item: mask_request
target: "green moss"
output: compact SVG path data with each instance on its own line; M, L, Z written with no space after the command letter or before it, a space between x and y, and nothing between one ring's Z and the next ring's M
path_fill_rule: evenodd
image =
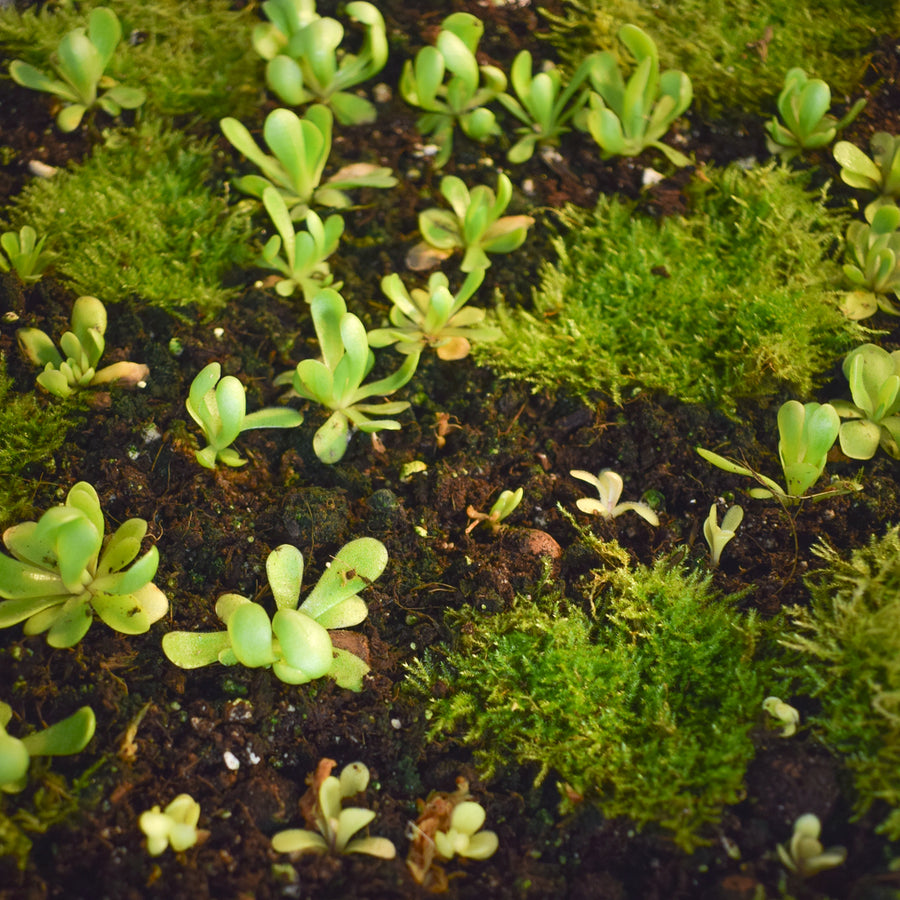
M214 119L229 115L241 117L252 113L264 92L262 62L251 49L250 34L257 20L251 6L236 12L230 0L205 0L187 3L182 0L156 0L138 5L128 0L91 0L79 3L77 10L54 6L52 11L18 13L13 7L0 11L0 46L8 59L17 58L49 71L48 59L65 33L85 24L90 9L101 5L111 8L122 22L123 38L107 72L128 86L144 87L148 95L146 110L162 115L188 115ZM128 42L134 34L134 45Z
M33 512L32 500L35 484L43 474L53 471L54 454L64 443L70 422L66 418L67 404L57 402L43 405L33 393L20 394L13 389L12 380L7 373L5 357L0 353L0 527L28 518Z
M132 293L153 305L171 309L195 305L205 316L213 313L238 292L222 286L221 281L231 268L248 263L252 257L250 216L253 204L246 202L228 206L226 183L213 173L213 142L192 139L179 132L167 130L159 120L147 120L135 129L114 132L86 161L48 179L33 179L16 199L14 222L32 224L40 234L47 233L58 258L54 267L79 293L95 295L109 305Z
M718 115L724 110L771 114L786 72L795 65L805 68L810 75L826 80L836 97L856 89L878 35L895 34L900 26L900 12L892 0L811 0L802 4L789 0L670 0L664 3L639 0L567 0L562 16L546 16L550 23L549 39L570 66L597 48L621 52L616 36L621 26L630 22L643 28L658 44L661 68L678 68L692 77L696 108L704 115Z
M794 693L807 692L821 700L821 712L810 720L829 747L839 754L852 773L857 794L856 813L861 817L874 803L891 809L878 828L893 840L900 839L900 710L900 532L897 526L844 557L829 547L816 548L828 565L806 578L813 599L809 608L792 611L799 631L786 638L787 646L801 652L800 678Z
M770 165L747 172L737 167L709 171L690 188L698 195L691 213L658 221L636 211L635 204L604 196L594 212L568 208L562 216L568 232L554 242L559 261L544 263L532 313L501 306L497 312L505 335L499 342L475 346L476 361L492 365L504 376L525 378L543 387L566 386L584 398L594 391L608 392L618 403L626 393L640 389L668 393L685 401L712 403L728 411L738 397L758 395L788 387L806 396L819 375L851 344L852 328L841 315L828 288L841 282L840 269L826 255L842 233L845 217L825 209L824 198L807 194L802 177Z
M438 673L419 663L412 671L413 681L426 688L441 680L447 696L430 700L431 736L452 734L475 749L476 759L489 776L515 763L539 767L538 782L550 772L609 817L625 816L642 826L653 823L669 831L678 844L687 850L704 841L704 826L718 822L724 806L741 800L744 771L754 752L750 733L767 689L766 666L757 659L762 625L752 616L743 617L731 610L730 599L717 596L707 580L662 561L652 566L595 573L585 592L597 612L591 616L557 596L533 602L520 597L511 611L485 618L468 609L461 614L460 640Z

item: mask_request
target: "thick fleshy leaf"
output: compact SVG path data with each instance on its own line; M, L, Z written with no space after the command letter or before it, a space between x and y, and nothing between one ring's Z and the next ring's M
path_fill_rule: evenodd
M19 784L27 774L30 762L29 754L23 742L0 729L0 790L19 790Z
M67 602L52 623L48 631L46 640L49 646L57 648L68 648L76 645L88 631L93 621L93 612L89 602L89 595L85 594ZM32 619L28 622L23 630L28 634L32 633L29 626L36 620Z
M304 829L289 829L276 833L272 838L272 848L279 853L300 853L307 852L326 853L329 848L325 840L320 834Z
M121 25L116 15L111 9L104 7L97 7L91 11L88 21L88 37L99 53L101 64L101 70L105 69L109 63L117 46L121 39L122 32Z
M68 594L62 595L56 595L52 595L29 598L11 599L0 602L0 628L6 628L28 619L46 610L57 606L61 607L68 598ZM5 574L0 567L0 581L4 580Z
M104 63L100 53L81 28L77 28L65 35L58 44L57 53L59 62L58 69L60 73L76 92L81 103L88 108L96 101L98 83L103 73Z
M250 602L237 607L228 619L227 626L232 649L238 661L243 665L249 668L268 666L276 659L272 645L272 626L268 615L263 607L255 603Z
M335 611L345 601L357 594L381 575L388 562L387 548L375 538L360 538L346 544L340 549L311 592L301 605L300 610L317 621L321 621L330 615L328 628L342 628L357 624L366 616L349 621L359 613L359 607L339 624L334 624L340 618Z
M227 631L206 633L169 632L162 637L162 649L167 658L174 664L185 669L192 669L205 666L217 662L220 653L230 647L230 641Z
M881 433L881 426L867 420L850 420L841 424L839 434L839 441L842 452L850 458L863 460L872 458L878 449Z
M94 734L96 725L95 715L90 707L84 706L68 717L38 732L26 736L22 740L30 756L51 756L72 755L80 752L87 746Z
M272 629L278 641L284 661L287 665L302 672L311 680L320 678L327 674L332 665L333 659L332 642L325 628L307 615L296 610L283 608L276 612L272 621Z
M284 102L291 106L298 106L309 99L309 93L304 89L302 69L295 60L285 54L277 54L269 61L266 67L266 85Z
M343 457L346 451L349 439L349 422L345 414L341 411L336 411L329 418L316 432L313 439L313 447L316 455L323 463L332 464L339 462Z
M338 817L338 825L335 837L335 849L339 852L343 852L353 835L369 824L375 817L375 811L367 809L351 807L342 809Z
M299 602L304 567L302 552L296 547L289 544L281 544L269 554L266 561L266 569L268 581L278 608L296 609Z

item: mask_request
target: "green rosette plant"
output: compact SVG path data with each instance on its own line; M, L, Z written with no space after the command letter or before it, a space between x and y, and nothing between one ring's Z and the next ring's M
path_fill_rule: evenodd
M693 98L692 84L688 76L680 71L668 70L660 74L658 52L655 42L641 28L628 24L619 29L618 37L636 59L637 67L626 82L614 55L608 51L600 52L592 61L590 79L593 90L589 96L588 107L579 117L579 125L589 132L601 149L601 156L605 159L615 156L637 156L650 146L662 152L670 162L679 167L689 165L689 158L661 141L676 119L687 110Z
M840 120L828 114L831 104L831 92L827 83L820 79L809 78L802 68L794 67L786 74L783 88L776 102L780 120L773 118L766 123L768 151L787 160L799 155L802 151L822 148L831 143L839 132L856 118L867 102L863 99L858 100Z
M505 174L499 173L496 192L485 185L478 185L470 191L462 180L456 176L445 176L441 179L440 192L451 206L452 211L436 208L425 209L419 216L419 229L424 240L412 248L407 257L407 265L413 269L428 268L462 249L464 256L459 268L466 273L491 266L487 253L508 253L520 247L525 240L528 228L534 223L534 218L526 215L502 216L512 197L512 184Z
M7 793L18 793L26 787L28 769L32 758L39 756L52 756L71 755L81 752L92 739L96 725L95 715L90 707L84 706L71 715L39 731L31 733L20 739L8 734L7 727L12 717L12 709L7 703L0 701L0 791Z
M382 574L387 562L387 550L381 542L372 538L359 538L341 548L303 603L298 605L302 586L303 554L293 545L281 545L270 553L266 561L267 579L275 601L276 611L271 617L264 606L238 594L222 594L215 605L216 613L228 630L208 633L170 632L163 637L162 648L168 659L180 668L193 669L218 662L226 666L240 664L249 668L271 667L279 680L289 684L304 684L322 677L331 677L342 687L358 692L362 690L362 679L369 670L367 663L354 653L334 646L329 631L349 628L362 622L368 614L366 604L357 594Z
M323 220L312 210L307 211L304 222L305 230L296 232L283 196L274 187L266 187L263 193L263 203L278 233L269 238L256 261L262 267L280 272L282 276L274 286L280 296L289 297L299 289L308 302L319 289L331 285L338 290L343 282L335 283L327 259L337 250L344 228L344 220L336 213Z
M270 19L270 24L258 26L253 35L253 46L267 62L266 84L283 102L296 106L315 100L331 107L339 121L346 126L375 122L376 110L371 102L347 90L370 79L384 68L388 58L388 43L383 17L377 8L364 0L356 0L345 7L346 16L364 28L364 38L359 54L340 51L345 29L337 20L317 15L312 3L272 2L263 4L264 11Z
M332 411L328 419L317 431L313 440L314 451L321 461L330 464L340 461L346 452L352 428L368 433L384 430L400 430L401 424L392 418L370 418L396 415L410 407L407 401L364 402L369 398L391 394L407 383L417 368L419 357L416 353L408 355L399 369L391 375L366 384L364 380L375 365L375 357L369 346L364 325L358 317L347 311L345 301L336 291L326 288L317 293L311 303L311 313L322 356L321 360L306 359L298 363L295 370L278 376L276 384L291 384L294 393L306 399L314 401Z
M833 400L832 404L841 418L847 420L840 424L839 440L842 451L850 458L863 460L872 458L880 446L893 459L900 459L900 351L889 352L875 344L867 343L857 347L846 356L841 369L849 382L852 400Z
M458 124L466 136L481 143L500 133L494 113L485 106L507 89L506 75L498 68L488 65L479 66L476 57L477 48L485 27L476 16L459 11L443 19L435 45L421 48L413 60L407 60L401 73L400 92L406 102L425 111L417 120L417 127L422 136L431 136L438 148L433 165L440 169L449 160L452 149L454 128Z
M845 295L840 308L848 318L855 320L867 318L880 310L891 315L900 315L900 309L887 297L888 293L900 296L900 208L890 205L874 207L870 204L866 211L867 223L854 222L849 225L846 236L846 262L843 267L844 277L857 289Z
M197 461L206 468L214 469L219 462L231 467L242 466L247 463L231 445L241 433L251 430L269 428L293 428L303 423L303 414L287 407L269 407L246 415L246 389L235 376L222 376L219 362L211 362L193 380L185 405L188 412L202 431L207 443L205 448L195 451Z
M105 349L105 334L108 322L106 309L99 299L85 295L75 301L71 316L71 330L64 333L60 339L61 354L46 333L37 328L22 328L17 330L17 339L20 350L31 363L44 369L36 378L38 385L49 393L62 398L68 397L80 389L114 382L130 386L138 385L150 374L147 365L123 361L98 369L97 367Z
M485 269L476 269L467 276L461 288L455 295L450 292L448 278L442 273L433 273L429 279L427 290L415 288L408 292L399 275L394 273L383 278L381 284L383 291L393 304L389 315L391 326L372 330L368 334L369 346L378 348L391 345L402 354L420 354L426 346L434 350L441 360L455 360L465 358L471 350L471 341L488 341L497 339L502 335L499 328L482 324L486 311L465 305L483 281Z
M47 644L56 648L75 646L86 633L97 615L114 630L127 635L143 634L169 610L167 598L153 582L160 556L155 545L137 559L148 523L139 517L127 520L104 542L104 518L95 489L86 482L78 482L69 490L65 504L48 509L37 522L29 521L12 526L3 533L3 542L12 556L0 555L0 629L24 622L25 635L46 633Z
M830 404L807 403L791 400L780 406L777 419L780 438L778 446L779 455L786 482L785 488L772 479L709 450L697 448L699 455L717 467L733 474L751 477L765 486L748 490L750 496L760 499L775 498L785 505L797 504L805 498L806 492L823 475L829 451L837 439L840 427L840 419L834 406ZM826 496L836 492L832 490L812 497Z
M311 204L335 208L344 208L352 204L346 190L365 187L390 188L398 183L389 168L362 163L345 166L322 183L323 172L331 151L333 114L326 106L316 104L309 107L302 118L287 109L274 109L266 118L263 128L263 138L272 155L263 152L244 125L235 118L227 117L219 121L222 132L231 144L261 171L262 175L251 174L236 179L233 184L243 192L260 199L268 187L276 188L286 203L293 221L302 221L307 215Z
M510 71L510 82L515 92L515 97L506 92L499 94L497 100L524 125L515 131L520 137L508 152L507 157L512 164L529 160L537 146L558 146L560 137L571 130L569 124L589 100L590 91L585 83L596 60L595 54L582 61L565 86L561 72L556 66L549 66L534 76L532 70L532 54L524 49L516 57Z
M87 30L81 27L72 30L61 39L56 52L53 66L58 78L53 77L21 60L14 60L9 67L10 74L15 82L27 88L47 92L61 99L64 104L56 119L58 127L64 132L74 131L79 125L86 112L98 106L110 116L116 117L125 109L134 109L145 103L146 95L142 89L123 86L104 74L121 39L122 31L118 18L112 10L98 6L89 14Z
M871 138L870 145L872 152L871 159L851 142L839 141L833 148L834 157L841 167L840 177L845 183L854 188L876 194L876 198L865 209L867 219L880 206L895 203L900 199L900 137L894 136L886 132L877 132Z
M53 254L43 251L46 235L37 240L37 233L31 226L25 225L18 232L12 231L3 233L0 237L0 272L14 271L22 282L27 284L39 281L43 273L53 258Z

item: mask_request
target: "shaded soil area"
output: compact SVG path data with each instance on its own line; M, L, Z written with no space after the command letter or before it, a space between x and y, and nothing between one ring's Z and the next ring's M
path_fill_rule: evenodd
M0 858L0 896L9 898L278 897L408 898L423 895L402 864L417 800L466 778L500 840L499 852L485 863L448 863L449 896L461 898L746 898L775 895L785 876L774 852L799 814L813 811L825 822L831 842L848 847L847 865L789 889L800 898L890 896L900 878L882 874L885 844L873 831L879 813L850 824L852 793L839 764L807 735L785 742L761 723L744 802L728 810L706 847L687 857L664 837L587 809L561 820L553 777L535 788L535 772L514 767L483 784L468 749L426 740L424 710L403 691L404 662L455 642L444 613L468 603L489 616L540 581L547 566L571 596L595 561L557 507L571 510L583 492L569 470L613 468L624 477L629 499L651 490L660 496L660 528L634 518L590 523L600 537L615 538L641 563L679 549L687 560L704 560L702 525L714 498L733 496L741 481L702 462L694 447L740 447L762 472L778 472L773 423L781 398L745 405L735 419L664 397L640 397L619 409L599 395L590 407L561 391L539 393L466 362L424 361L403 395L412 401L400 432L355 436L342 463L326 467L312 454L311 435L325 417L311 405L298 432L248 432L237 442L249 465L210 473L194 461L196 437L183 405L192 376L213 359L247 383L249 410L277 402L271 379L315 351L310 323L296 303L254 286L212 323L185 323L128 298L110 308L109 357L147 363L152 375L145 391L98 393L77 413L64 451L33 474L36 510L53 505L76 480L95 485L110 528L132 516L147 519L162 560L156 582L171 600L165 630L218 630L213 601L225 591L266 599L264 562L268 552L286 541L302 549L311 586L343 543L366 534L384 541L391 559L384 575L364 592L370 614L361 627L372 671L359 695L324 681L298 688L280 683L269 670L211 667L185 673L161 656L159 626L140 638L117 635L98 622L76 649L53 650L15 628L0 633L0 682L17 718L34 725L58 720L88 702L97 714L97 734L84 754L34 766L15 821L34 843L26 870ZM806 505L792 518L775 505L741 500L748 513L714 580L724 593L752 588L739 602L768 616L806 597L801 576L816 562L809 549L824 534L838 549L859 546L897 516L900 494L891 462L881 458L866 466L866 492ZM372 320L388 309L376 286L382 274L404 270L403 256L416 236L416 216L440 182L423 157L413 112L397 98L382 108L376 128L343 129L335 144L336 157L377 159L402 176L388 200L374 192L348 216L348 238L333 262L353 311ZM298 809L307 776L322 758L365 761L373 775L366 803L378 813L370 831L395 841L399 859L301 857L289 873L269 843L274 831L302 825ZM638 197L658 216L683 210L682 173L642 193L643 160L602 161L585 137L572 134L552 161L534 160L516 172L535 208L592 204L601 191ZM0 171L0 203L5 205L27 178L29 159L60 167L89 151L91 136L58 134L45 100L3 81L0 85L0 129L15 158ZM0 345L18 389L32 390L34 376L15 348L15 327L24 323L58 336L65 329L74 296L50 276L32 288L0 280L0 310L19 319L0 323ZM185 791L200 802L207 841L179 855L148 858L136 823L140 813ZM760 122L703 123L687 117L676 140L702 164L765 156ZM895 41L884 41L867 74L870 101L847 137L865 146L872 130L898 131ZM550 232L548 213L520 253L495 259L483 289L527 304ZM485 58L507 68L517 50L533 45L534 11L456 3L486 20ZM517 486L526 498L498 537L481 527L466 535L468 505L487 512L500 490ZM384 10L390 29L427 39L443 17L392 2ZM485 175L484 149L459 138L445 173ZM355 241L369 226L401 235L392 246ZM835 454L828 471L851 478L858 467ZM840 394L837 368L821 399ZM392 63L381 79L396 85L400 64ZM407 473L411 461L425 462L425 471ZM837 176L825 154L817 162Z

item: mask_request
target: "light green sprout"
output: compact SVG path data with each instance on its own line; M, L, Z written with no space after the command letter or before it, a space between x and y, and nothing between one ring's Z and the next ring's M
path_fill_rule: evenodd
M201 429L208 445L195 453L198 463L207 468L214 469L219 461L230 467L239 467L247 463L231 445L242 432L256 429L298 427L303 421L302 413L286 407L270 407L246 415L246 389L235 376L225 376L220 379L221 367L217 361L207 365L193 380L185 406L188 412Z
M713 502L708 516L704 523L703 533L710 550L711 564L714 568L718 567L722 553L725 547L735 536L744 514L741 506L735 505L727 510L720 526L717 520L717 505Z
M763 702L763 709L783 726L781 737L792 737L796 733L800 720L800 713L796 708L786 703L776 696L768 696Z
M3 233L0 237L0 271L4 272L15 271L21 281L27 284L37 282L53 258L51 253L43 251L46 235L39 240L33 227L24 224L18 233L11 231Z
M395 845L389 840L381 837L352 837L375 818L375 811L357 807L342 807L343 800L365 790L369 782L369 770L362 762L350 763L342 771L339 778L328 773L334 765L333 760L322 760L308 792L314 795L314 823L317 830L288 829L272 836L272 847L278 853L301 853L310 852L333 855L360 853L384 859L393 859L396 855Z
M465 531L467 535L479 524L483 522L489 526L493 534L497 534L503 527L503 522L519 505L523 497L523 487L514 491L506 490L502 491L488 513L478 512L471 504L467 508L467 515L470 521Z
M825 870L839 866L846 860L847 850L843 847L837 846L825 850L819 840L822 825L816 815L808 813L799 817L795 822L792 836L788 846L777 845L778 856L784 866L791 872L806 878Z
M481 830L486 818L486 812L479 803L472 801L464 801L455 806L451 815L450 828L447 832L437 831L434 838L436 850L445 860L451 860L455 855L476 860L485 860L494 854L500 843L495 832Z
M470 191L462 180L455 176L446 176L441 179L440 191L453 210L430 208L419 214L419 229L424 240L413 247L407 257L407 265L413 269L426 269L462 249L464 256L459 268L466 273L491 266L487 253L508 253L520 247L525 240L528 228L534 223L534 218L526 215L502 216L512 197L512 184L505 174L499 173L496 192L485 185L478 185Z
M659 518L653 509L646 504L638 502L619 502L624 484L620 475L612 470L607 469L600 472L598 476L583 470L571 470L570 475L591 484L598 492L600 499L584 498L576 500L576 505L579 510L590 515L599 515L606 519L611 520L629 511L635 512L653 526L659 525Z
M97 106L111 116L117 116L125 109L133 109L142 105L147 97L143 90L118 84L104 73L121 38L122 30L118 19L113 11L104 7L96 7L90 12L87 29L80 27L72 30L62 38L55 54L54 68L59 78L54 78L20 60L14 60L10 65L10 76L19 84L30 89L47 92L61 99L65 104L56 119L58 127L64 132L71 132L78 127L85 113ZM98 96L100 89L106 90Z
M197 830L200 814L200 806L188 793L181 793L161 811L158 804L139 816L139 826L147 838L147 850L151 856L161 855L170 845L175 852L181 852L196 844L203 832Z
M71 316L71 330L64 333L60 339L61 354L47 334L37 328L22 328L17 330L17 339L21 352L33 364L43 369L36 379L39 386L56 397L67 398L80 389L114 382L131 386L140 385L149 374L147 365L130 362L119 362L97 369L105 348L105 334L107 326L107 314L103 303L95 297L85 296L76 299Z

